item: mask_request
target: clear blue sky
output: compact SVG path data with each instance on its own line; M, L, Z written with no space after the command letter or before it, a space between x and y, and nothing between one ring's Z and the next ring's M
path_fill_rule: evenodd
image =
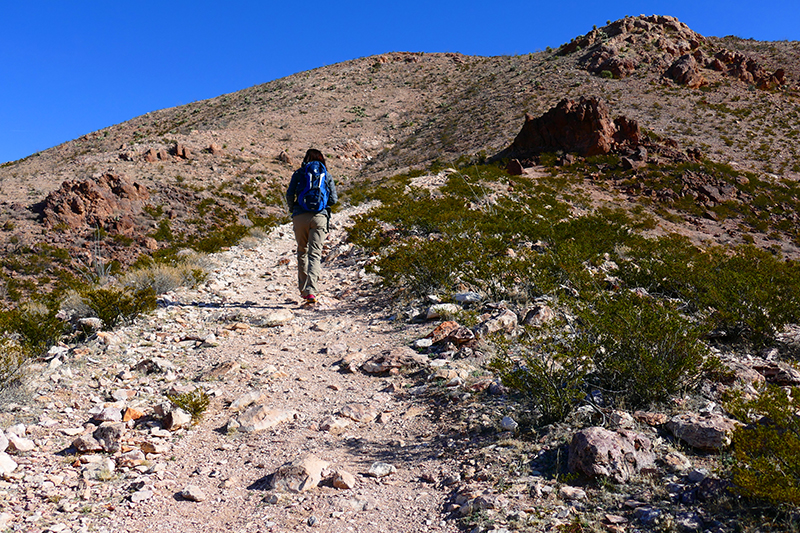
M6 1L0 16L0 163L15 160L142 114L224 94L299 72L359 57L395 51L450 52L486 56L528 53L559 45L598 26L627 15L660 14L675 16L705 36L733 35L761 40L800 40L800 0L753 1L733 0L606 1L588 0L537 1L413 0L391 2L341 1L185 1L42 0Z

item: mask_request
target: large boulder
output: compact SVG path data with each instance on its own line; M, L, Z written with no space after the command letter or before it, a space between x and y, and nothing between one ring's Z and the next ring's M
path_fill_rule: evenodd
M73 230L89 227L100 227L126 234L134 233L135 225L132 219L141 213L150 196L148 191L144 186L130 180L123 175L107 173L100 176L84 180L65 180L59 189L49 194L43 202L44 225L49 228L63 225Z
M722 415L708 414L685 413L675 416L667 422L666 427L674 436L692 447L705 451L718 452L730 445L731 441L731 435L739 423Z
M621 429L613 431L600 427L592 427L575 433L569 448L568 464L570 471L594 477L603 477L610 478L619 483L625 483L644 469L653 468L655 463L655 455L652 449L652 442L646 437L633 431Z
M595 97L587 98L583 97L578 101L564 99L554 108L537 118L526 115L524 125L510 147L496 157L501 158L527 159L543 153L562 151L586 156L606 154L627 148L632 150L640 144L640 131L637 123L624 117L612 119L607 107L602 101Z
M666 76L672 79L679 84L684 85L695 90L709 84L700 72L700 68L694 56L690 54L685 54L675 61L666 72Z

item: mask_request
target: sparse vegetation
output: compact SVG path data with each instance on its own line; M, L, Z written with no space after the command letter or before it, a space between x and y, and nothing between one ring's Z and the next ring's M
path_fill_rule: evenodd
M167 395L168 399L177 407L184 410L191 415L193 423L198 424L210 403L210 398L208 394L200 388L195 388L193 391L174 395Z

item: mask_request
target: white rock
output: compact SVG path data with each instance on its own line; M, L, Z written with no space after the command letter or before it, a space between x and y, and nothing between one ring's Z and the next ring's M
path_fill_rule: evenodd
M27 427L23 424L17 424L6 429L5 435L10 438L13 434L19 437L24 437L27 433Z
M2 430L0 430L0 452L5 452L8 447L9 442L7 438Z
M151 490L147 489L143 489L138 491L131 494L131 503L140 503L148 500L152 498L155 493Z
M379 478L385 477L397 471L396 466L383 462L374 462L369 469L368 474L374 477Z
M4 452L0 452L0 475L10 474L17 468L17 464L8 454Z
M235 410L239 410L249 406L255 403L259 402L264 399L265 395L263 391L258 390L254 390L244 394L238 398L230 405L230 409Z
M240 430L246 432L251 432L258 431L269 428L283 422L293 419L297 412L291 410L275 409L271 409L264 405L257 405L249 408L240 415L238 421L241 426Z
M261 321L261 325L265 327L271 327L278 326L286 324L290 322L294 319L294 314L291 310L285 309L273 312L268 315Z
M11 435L8 439L9 444L8 449L9 451L22 453L31 451L35 449L35 446L33 441L29 439L16 436L17 435Z
M518 423L512 418L508 416L504 416L501 421L501 426L504 430L509 431L515 431L518 427Z
M181 498L188 501L199 502L205 501L207 497L203 490L199 487L194 485L190 485L183 489L180 493Z
M477 303L481 301L481 295L477 293L473 292L466 292L464 293L459 293L454 296L456 302L469 304L473 303Z

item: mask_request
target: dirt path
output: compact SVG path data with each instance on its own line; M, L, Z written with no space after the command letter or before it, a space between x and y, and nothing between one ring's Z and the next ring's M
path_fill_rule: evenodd
M342 358L364 359L402 346L425 334L424 329L396 325L381 307L356 258L348 255L341 227L351 213L337 215L327 244L333 253L325 263L320 301L314 309L301 307L295 285L294 239L289 226L279 228L253 249L235 248L216 257L220 265L201 288L168 293L165 305L152 316L62 355L31 372L41 371L30 406L12 402L3 416L1 428L23 423L35 449L14 456L19 465L0 486L6 528L28 531L160 531L247 532L295 530L334 531L457 531L445 512L450 489L437 481L452 472L436 444L442 430L429 418L429 408L407 392L402 375L370 375L343 369ZM71 444L76 436L93 434L99 422L90 415L108 406L121 413L131 406L147 414L124 430L120 452L77 455ZM199 386L211 396L211 404L199 425L167 433L153 414L169 394L188 392ZM281 465L309 454L330 464L319 487L302 493L272 491L269 479ZM270 428L251 432L229 429L229 422L241 413L230 405L252 391L262 392L255 404L292 416ZM351 473L356 481L353 489L334 489L328 476L339 469ZM367 473L378 460L394 466L397 471L381 479ZM169 360L176 368L146 373L138 362ZM201 501L191 501L179 494L190 485L201 491ZM126 463L124 457L140 450L157 451ZM117 464L103 470L92 466L109 457ZM327 419L334 429L321 429Z

